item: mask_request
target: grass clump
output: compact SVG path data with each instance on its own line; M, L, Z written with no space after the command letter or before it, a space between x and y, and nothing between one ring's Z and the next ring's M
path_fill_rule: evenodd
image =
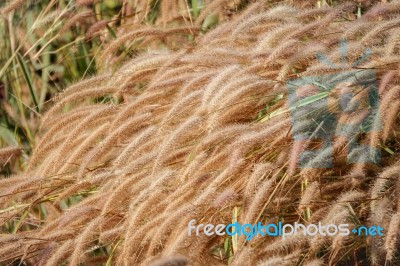
M36 111L41 125L38 138L29 143L29 127L24 138L33 150L25 169L14 176L0 181L0 203L2 207L2 229L9 234L0 241L1 262L23 261L30 264L80 264L153 265L178 264L212 265L227 264L240 265L261 263L268 265L374 264L397 263L398 213L397 180L399 176L398 108L399 84L397 56L398 48L398 19L394 17L400 7L397 2L368 7L350 2L338 5L325 3L318 8L257 2L244 7L244 2L218 1L208 4L173 1L179 8L165 2L141 2L129 13L121 6L105 2L77 1L77 8L94 14L77 52L94 56L77 59L69 72L72 77L77 69L86 79L74 82L54 98L55 104L48 108L32 84L23 90L27 95L25 105ZM364 113L351 116L339 111L340 103L334 90L301 100L297 107L304 108L302 124L292 128L285 81L294 78L336 73L339 79L345 76L340 72L374 69L378 77L380 108L372 117L373 126L382 121L382 134L359 134L356 139L377 148L384 147L380 166L364 162L352 163L347 161L346 139L335 137L329 150L335 157L331 169L298 168L299 154L306 148L322 148L311 140L293 141L291 136L300 128L309 129L313 118L305 108L327 98L331 109L343 123L356 123ZM308 238L298 235L285 239L265 237L246 242L243 235L230 238L200 236L195 239L187 235L187 224L192 219L206 223L304 222L315 223L379 224L388 230L384 237L345 236ZM355 62L368 46L373 54L355 67L349 65L333 70L314 56L322 51L333 64L341 65L343 57L339 48L344 37L347 42L346 61ZM25 72L22 81L35 82L33 67L22 54L21 59L15 53L15 71ZM46 44L55 42L59 36L49 33L47 42L32 50L34 59L43 56ZM211 10L221 24L209 32L204 32ZM308 163L323 163L328 152L327 147ZM357 100L364 101L369 96L357 90ZM306 96L313 91L313 87L304 87L300 93ZM336 82L344 91L355 84ZM240 12L229 16L222 10L230 9ZM354 153L353 158L360 159L363 153ZM68 41L60 47L73 46ZM54 93L46 92L44 100ZM13 149L2 151L10 155ZM89 72L92 66L98 73ZM170 10L181 10L178 15ZM70 30L73 35L79 28Z

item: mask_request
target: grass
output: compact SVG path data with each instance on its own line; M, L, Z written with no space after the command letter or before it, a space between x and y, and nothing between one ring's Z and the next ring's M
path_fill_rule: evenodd
M81 5L75 5L73 1L40 0L35 2L29 1L0 19L0 147L23 147L23 156L12 158L5 164L0 166L0 176L7 176L24 171L26 167L28 158L35 146L41 118L43 114L51 105L51 99L71 84L94 75L103 68L101 52L106 44L115 40L120 29L134 26L135 14L123 14L123 6L120 0L97 0L89 6ZM22 216L14 222L9 222L5 226L7 232L14 234L20 230L24 220L29 213L36 213L40 219L45 219L48 215L43 206L33 211L30 204L15 205L7 209L0 210L0 214L16 209L24 209ZM142 40L137 40L127 45L121 46L119 60L113 67L145 51L150 48L140 45ZM153 1L146 17L140 24L154 26L160 13L159 1ZM89 190L75 195L60 202L61 209L66 209L94 192ZM203 0L192 0L188 5L192 19L196 18L204 5ZM88 31L97 21L109 21L105 27L92 36L87 36ZM215 14L202 25L204 32L216 25ZM85 12L93 14L82 18L65 28L69 20ZM57 195L53 195L42 202L53 202ZM102 248L103 255L110 255L111 261L113 250L110 254ZM187 36L188 43L194 40L191 36ZM116 99L103 98L102 102ZM2 2L0 9L8 3ZM160 43L161 46L168 45Z
M95 0L90 6L80 5L75 5L73 1L38 0L34 2L28 1L17 9L2 17L0 21L0 132L0 147L14 146L23 147L25 156L13 166L7 165L1 168L0 174L10 175L12 170L23 169L27 158L35 145L37 133L40 125L39 121L43 113L51 104L51 99L65 88L77 81L96 75L98 70L103 68L102 63L101 52L106 44L116 39L119 29L133 26L135 14L123 14L123 6L120 0ZM141 40L137 40L122 48L118 62L121 63L139 54L149 48L140 45ZM160 8L160 1L152 1L148 14L141 24L146 25L152 25L159 24ZM196 19L205 5L202 0L190 0L187 7L190 12L191 19ZM87 31L98 21L109 21L105 28L93 36L86 36ZM203 24L203 31L207 31L218 23L217 15L210 15ZM65 24L76 15L91 11L93 15L83 18L66 28ZM8 2L3 2L0 7L4 7ZM193 38L188 36L188 41Z
M245 8L249 1L231 1L237 4L234 8L227 6L228 12L210 12L199 25L200 33L188 32L159 37L138 35L120 43L117 42L123 34L135 27L142 29L184 26L189 28L195 24L196 20L207 6L204 1L198 0L185 1L185 6L170 10L157 0L150 2L141 21L135 21L143 12L126 13L123 2L115 0L98 0L88 5L76 5L71 1L40 0L34 4L28 3L9 13L0 22L1 33L0 52L0 147L14 146L23 148L22 156L14 158L1 166L0 174L5 177L26 171L29 156L38 145L41 118L52 105L52 99L70 85L101 73L119 71L122 64L148 51L191 49L197 45L197 35L202 35L225 20L229 19L230 14ZM39 228L44 220L51 215L48 210L48 205L54 205L64 211L97 194L102 193L97 186L86 187L58 202L58 197L75 182L86 181L91 177L108 168L110 159L93 168L82 168L83 176L76 177L76 172L63 173L59 176L46 176L44 182L39 184L40 189L49 188L48 194L30 203L13 202L12 206L0 210L0 215L16 209L20 212L3 226L4 233L14 234ZM276 178L277 183L255 214L257 221L263 218L267 209L274 207L276 200L289 183L294 182L284 196L289 196L298 190L303 197L311 181L307 178L300 182L300 175L290 176L285 172L288 164L286 161L278 170L272 178ZM285 94L280 92L272 97L257 114L253 124L270 122L295 108L309 105L329 96L329 92L324 92L305 98L289 109L283 107L285 100ZM225 263L230 264L238 249L242 249L236 235L225 239L211 251ZM280 153L262 143L251 148L245 161L265 162L276 161ZM121 237L108 246L95 245L86 252L96 256L107 256L106 265L110 265L121 246L126 245ZM108 103L118 106L122 101L119 94L83 99L93 105ZM212 110L211 114L218 120L217 112L221 113L238 104L243 104L248 100L235 102L220 109ZM289 205L282 213L276 212L283 220L286 216L296 216L295 208ZM302 220L309 221L314 213L308 205L299 215ZM110 58L105 60L103 50L115 43L119 44ZM230 213L232 222L237 221L242 205L234 206ZM188 163L193 163L198 155L194 149L189 153ZM388 156L395 156L396 152L393 147L383 146ZM316 6L333 5L333 1L317 1ZM357 211L348 203L349 212L357 219ZM78 19L66 28L67 23L86 13L91 14ZM72 104L62 107L67 111L76 107ZM178 165L183 162L177 159L168 166ZM357 10L357 17L362 16L360 5ZM177 17L168 17L172 11L176 11ZM223 180L224 186L231 181L230 177ZM125 148L124 142L112 147ZM145 92L140 83L135 89ZM200 143L188 143L187 148ZM152 114L150 121L160 114ZM166 162L158 160L155 166ZM283 132L288 137L290 130ZM49 187L41 186L49 183ZM180 153L174 155L179 157Z
M36 136L40 126L39 121L44 111L48 106L51 99L65 88L75 82L96 74L101 65L100 51L106 43L116 39L116 33L120 27L132 25L132 15L126 16L121 14L123 6L116 0L97 1L89 7L75 6L69 1L51 1L41 0L31 4L26 4L1 19L0 24L1 33L0 48L0 148L9 146L23 147L24 156L20 157L16 163L12 161L0 167L0 175L9 176L24 170L28 156L35 146ZM46 202L54 202L58 195L53 195L42 200L38 209L32 211L32 204L16 204L8 208L0 210L0 214L15 210L22 210L22 215L13 222L6 223L3 228L9 233L17 234L28 215L38 215L39 220L45 219L48 214L42 204ZM93 16L64 30L63 27L69 20L62 17L67 13L78 14L88 10L93 10ZM146 50L146 47L137 47L137 41L123 48L119 62L132 58L139 53ZM102 20L108 20L116 23L106 25L106 30L99 35L88 38L85 34L91 25ZM159 1L154 1L143 24L154 24L160 12ZM80 201L83 197L90 195L92 191L80 193L60 202L61 209L66 209ZM191 0L189 10L191 20L197 18L201 9L205 7L203 0ZM202 25L203 32L215 27L218 22L218 17L214 14L208 16ZM100 254L110 256L106 264L110 266L113 254L120 241L115 244L112 250L100 249ZM188 41L193 40L192 36L188 36ZM26 231L30 226L24 225Z

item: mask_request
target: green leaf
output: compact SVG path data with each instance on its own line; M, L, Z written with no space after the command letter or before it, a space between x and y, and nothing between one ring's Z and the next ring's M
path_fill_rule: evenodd
M329 96L330 91L324 91L317 94L302 99L295 104L292 105L289 109L281 108L278 109L268 114L263 118L258 121L262 122L267 122L270 118L283 114L299 107L305 106L313 103L317 101L325 98Z
M207 16L203 22L201 27L203 31L204 30L207 30L213 27L218 24L218 19L219 21L218 15L212 14L211 14Z
M317 101L327 97L328 96L330 92L329 91L325 91L302 99L296 103L293 107L289 108L289 110L296 109L294 108L305 106L313 103Z
M16 139L14 134L8 129L2 126L0 126L0 139L2 140L9 145L12 146L16 147L19 146L17 139Z
M395 154L395 152L388 147L387 146L383 146L383 149L391 155Z

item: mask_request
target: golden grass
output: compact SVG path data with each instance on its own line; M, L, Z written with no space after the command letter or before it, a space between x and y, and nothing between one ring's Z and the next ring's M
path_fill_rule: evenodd
M188 260L192 265L255 265L334 265L340 263L354 264L360 261L380 266L387 262L398 263L399 208L398 204L399 152L399 115L398 33L400 4L396 2L374 6L361 18L354 3L316 9L297 8L287 5L272 6L254 3L240 14L195 40L195 44L176 50L151 50L127 61L115 70L105 67L102 74L74 84L57 96L55 104L42 118L41 139L30 158L29 171L0 181L0 203L3 209L1 222L4 227L12 225L15 232L0 240L0 257L2 262L22 260L30 264L58 265L64 262L70 265L112 264L119 265L186 265ZM380 112L374 116L382 122L382 134L361 134L360 140L382 149L382 165L347 164L345 141L339 138L333 142L334 167L330 169L298 169L296 160L302 148L313 143L294 145L285 83L289 78L331 73L331 69L316 59L315 54L321 50L333 63L340 65L341 55L338 49L341 37L347 40L347 61L354 62L367 47L373 51L371 57L356 68L347 65L339 71L373 69L377 72L379 83ZM285 239L258 237L247 243L242 235L234 240L229 237L187 236L187 224L193 219L203 223L230 223L234 212L238 212L238 221L245 223L301 222L306 223L340 223L380 225L385 229L385 237L338 236L306 238L298 235ZM133 29L110 43L102 55L104 66L114 66L119 59L118 48L137 37L152 38L169 37L173 34L196 33L196 26L171 29ZM339 118L349 123L358 118L343 115ZM69 209L65 209L69 200L76 200ZM324 161L324 152L315 161Z

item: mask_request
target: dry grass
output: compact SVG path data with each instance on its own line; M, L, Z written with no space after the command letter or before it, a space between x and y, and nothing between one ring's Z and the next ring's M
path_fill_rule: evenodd
M200 33L199 22L189 15L183 19L189 24L184 27L144 27L123 31L102 52L101 73L69 87L56 97L55 103L41 119L40 140L35 146L26 172L0 181L1 225L12 228L12 232L0 240L0 258L3 263L21 260L29 264L112 265L185 265L188 261L195 265L216 265L229 263L235 265L326 265L366 263L377 265L398 263L399 209L398 181L399 175L399 50L398 35L400 3L395 1L370 8L362 17L355 3L346 3L334 7L300 8L289 5L266 5L255 3L190 44L177 49L173 44L180 38L172 38L168 49L150 49L119 65L123 56L118 48L139 38L141 45L151 46L155 40L169 38L174 34L193 37ZM357 67L346 66L338 71L376 69L379 82L380 112L374 115L374 122L380 118L383 134L361 134L358 140L382 149L381 165L347 164L345 141L339 137L333 142L334 167L330 169L298 169L296 161L301 150L313 143L308 142L294 145L292 135L295 130L291 127L285 83L289 78L332 73L332 69L316 59L315 54L321 51L334 63L340 65L341 55L338 48L343 37L347 42L347 62L355 62L368 46L373 54ZM187 223L193 219L203 223L231 223L233 212L239 210L238 220L244 223L268 222L341 223L379 225L385 228L385 237L324 237L306 238L297 235L284 240L259 236L248 243L241 236L233 248L231 238L200 236L196 238L187 235ZM89 38L106 29L104 20L92 25ZM139 14L146 17L149 2L140 1ZM160 26L177 17L172 12L165 12ZM333 111L338 111L337 97L331 92ZM349 124L358 118L344 115L339 118ZM173 8L161 2L161 9ZM324 160L323 153L314 163ZM360 92L360 100L367 96Z

